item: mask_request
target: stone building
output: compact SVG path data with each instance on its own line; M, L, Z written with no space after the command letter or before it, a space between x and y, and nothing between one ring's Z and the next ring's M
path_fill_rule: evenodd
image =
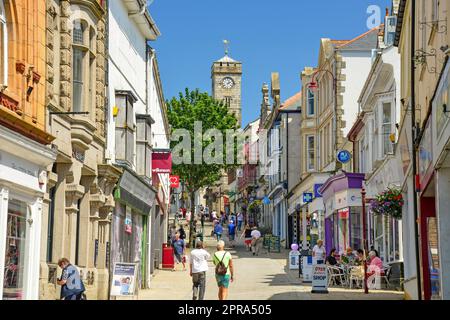
M45 36L45 7L42 2L17 0L0 0L0 7L0 299L39 299L39 274L40 240L46 234L45 229L41 229L41 221L45 221L44 214L47 205L43 203L47 184L47 166L54 162L56 155L49 145L54 138L46 129L45 98L46 69L45 58L45 43L41 41Z
M56 284L58 269L56 264L59 258L66 257L79 268L86 287L87 299L104 299L108 298L110 235L110 214L114 208L113 189L122 171L105 162L106 131L105 127L106 65L106 1L100 0L49 0L45 2L46 18L46 53L41 55L46 56L47 76L45 103L48 113L47 130L56 137L52 145L57 151L56 162L49 169L49 180L42 219L43 236L41 242L40 299L54 299L59 297L59 288Z

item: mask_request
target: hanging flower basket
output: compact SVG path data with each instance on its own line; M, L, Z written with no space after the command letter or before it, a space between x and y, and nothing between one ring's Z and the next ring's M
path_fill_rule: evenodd
M256 211L261 204L262 203L261 200L256 200L254 201L248 206L248 210L251 212L256 212Z
M389 188L376 196L376 199L370 202L370 209L373 213L378 214L387 215L392 217L396 219L402 219L402 209L404 202L402 194L400 189L394 188Z

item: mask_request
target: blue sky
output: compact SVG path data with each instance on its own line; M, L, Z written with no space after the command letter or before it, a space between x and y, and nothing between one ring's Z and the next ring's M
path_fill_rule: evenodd
M264 82L270 83L270 73L276 71L280 73L281 95L283 101L300 91L300 72L306 66L313 66L317 65L320 38L324 37L339 40L351 39L367 31L367 21L370 15L367 10L370 5L379 5L383 16L385 8L391 6L391 0L197 0L154 0L149 9L162 34L160 38L151 44L157 51L165 97L170 100L186 87L211 92L210 70L212 62L224 56L223 38L230 40L230 57L243 62L242 104L243 126L259 116L261 97L261 87Z

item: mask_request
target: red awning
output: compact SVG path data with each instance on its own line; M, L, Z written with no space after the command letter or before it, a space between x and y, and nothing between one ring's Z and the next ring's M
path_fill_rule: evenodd
M155 173L166 173L170 174L172 170L172 154L169 152L153 152L152 155L152 172Z

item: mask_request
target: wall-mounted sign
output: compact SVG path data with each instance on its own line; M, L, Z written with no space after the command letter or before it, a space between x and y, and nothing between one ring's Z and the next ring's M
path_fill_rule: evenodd
M313 200L313 193L304 192L303 195L303 202L306 203L311 203Z
M126 214L125 223L125 232L129 234L133 233L132 232L132 217L131 213L127 212Z
M180 184L180 180L179 176L170 176L169 179L170 183L170 187L173 188L179 188Z
M338 210L339 218L342 219L348 219L349 217L349 208L343 208L345 209Z
M263 203L266 205L270 204L270 200L266 195L263 199Z
M337 160L342 163L344 164L349 162L351 160L351 156L352 157L350 152L346 150L340 150L337 154Z

